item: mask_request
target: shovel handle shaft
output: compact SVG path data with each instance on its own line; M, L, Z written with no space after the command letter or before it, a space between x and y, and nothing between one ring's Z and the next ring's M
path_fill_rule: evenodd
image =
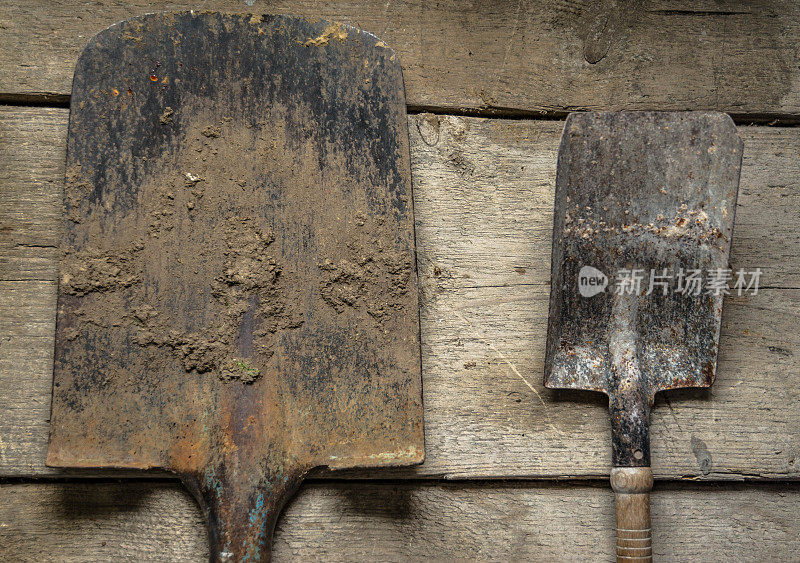
M615 492L616 512L616 550L618 563L627 563L639 561L652 561L650 506L650 494L653 484L653 477L650 467L614 467L611 473L611 482L612 488Z

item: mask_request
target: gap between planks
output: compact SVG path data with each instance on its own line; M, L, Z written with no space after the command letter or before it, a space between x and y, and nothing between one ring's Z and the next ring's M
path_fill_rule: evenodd
M601 111L597 109L576 109L569 111L530 111L511 108L432 106L407 106L408 115L430 114L444 116L468 117L510 120L547 121L564 121L571 112ZM44 107L58 109L68 109L70 105L70 96L52 93L32 94L17 94L0 92L0 106L17 107ZM800 126L800 114L760 113L744 113L728 112L736 125L741 126L795 127Z

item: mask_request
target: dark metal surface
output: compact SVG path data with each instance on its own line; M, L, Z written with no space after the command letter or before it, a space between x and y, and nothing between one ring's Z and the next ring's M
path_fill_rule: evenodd
M77 63L71 102L57 325L49 465L57 467L162 468L176 472L199 499L209 522L212 560L268 560L272 532L279 509L311 467L378 467L421 463L423 449L418 304L407 128L400 66L394 52L373 36L339 24L276 16L244 16L189 12L144 16L115 25L92 39Z
M701 295L676 291L679 271L727 269L737 196L742 144L728 115L710 112L623 112L571 114L566 122L558 157L552 263L552 279L545 376L546 387L600 391L609 395L615 466L649 466L649 412L656 392L675 388L711 386L715 373L723 296L702 289ZM579 273L584 266L595 268L609 277L607 290L588 297L579 294ZM618 293L616 286L622 270L643 270L641 291ZM665 269L674 276L665 291L660 285L648 296L651 269L662 275Z

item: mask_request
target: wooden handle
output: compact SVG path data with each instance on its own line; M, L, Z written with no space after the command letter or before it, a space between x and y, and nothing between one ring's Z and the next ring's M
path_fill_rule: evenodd
M652 561L650 506L650 494L653 484L653 477L650 467L614 467L611 473L611 485L615 493L617 527L616 531L617 559L618 563L627 563L639 561Z

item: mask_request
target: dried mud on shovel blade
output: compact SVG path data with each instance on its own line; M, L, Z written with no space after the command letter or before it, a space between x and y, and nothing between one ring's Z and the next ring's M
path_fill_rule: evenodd
M407 465L423 461L418 304L407 127L400 66L395 54L374 37L339 24L283 17L185 13L151 15L117 24L92 39L77 63L71 102L63 240L60 273L49 465L59 467L163 468L178 473L197 496L209 520L212 559L269 558L269 539L279 508L309 469Z

